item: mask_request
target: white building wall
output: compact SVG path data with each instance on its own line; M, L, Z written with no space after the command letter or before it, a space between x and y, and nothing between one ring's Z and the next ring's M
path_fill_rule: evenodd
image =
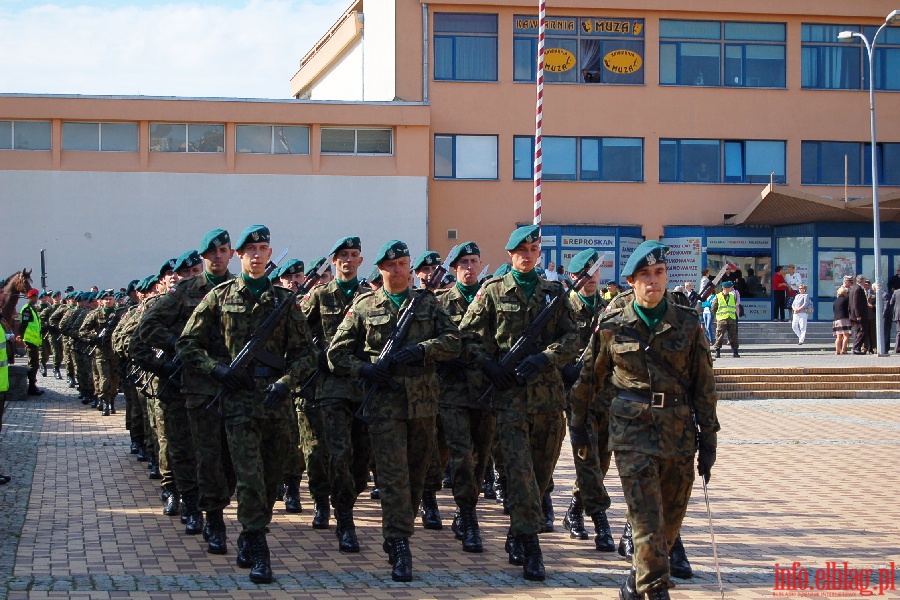
M392 101L396 96L396 47L395 42L396 34L396 0L365 0L363 34L365 50L364 63L365 101ZM421 35L420 29L404 32L403 35Z
M290 245L289 258L299 258L308 263L327 253L338 238L354 234L362 237L365 261L359 273L366 277L373 265L370 260L382 244L391 239L405 240L414 256L426 250L427 228L426 177L376 177L83 172L0 171L0 205L5 213L4 262L9 273L0 273L1 278L23 267L34 268L34 285L40 285L40 249L47 249L48 288L61 289L70 284L81 290L94 286L117 289L157 271L162 262L198 245L205 231L220 227L228 229L233 239L250 224L265 224L272 232L273 257ZM240 270L236 257L231 264L232 273Z
M357 41L334 66L331 70L324 74L322 78L314 84L311 90L311 100L362 101L364 92L363 87L363 45L361 41Z

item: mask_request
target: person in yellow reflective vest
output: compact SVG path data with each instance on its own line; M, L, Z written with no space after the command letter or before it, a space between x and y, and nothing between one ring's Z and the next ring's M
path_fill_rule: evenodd
M733 288L734 284L730 281L723 281L722 286L722 291L714 296L711 306L711 311L716 320L716 330L714 346L716 359L720 357L720 351L726 332L733 352L733 357L740 358L738 351L738 300Z
M2 430L2 420L7 398L7 394L9 389L9 367L8 352L14 352L14 350L8 350L15 345L15 335L5 320L0 317L0 430ZM11 476L0 474L0 485L5 484L11 481ZM4 295L1 289L0 291L0 296Z
M40 317L36 307L38 300L38 293L37 289L31 289L26 294L27 303L21 308L19 340L25 342L28 364L28 380L29 384L27 394L35 396L43 395L43 391L37 388L36 381L40 360L40 353L43 342Z

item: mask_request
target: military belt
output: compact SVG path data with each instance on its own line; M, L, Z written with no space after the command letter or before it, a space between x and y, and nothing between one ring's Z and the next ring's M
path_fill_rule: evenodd
M413 377L421 376L435 372L435 366L432 362L424 366L391 365L391 373L398 376Z
M252 377L257 378L282 377L283 373L283 370L269 367L255 367L249 370Z
M680 406L688 403L684 396L672 393L654 392L639 390L617 390L617 397L621 398L628 401L648 404L653 408L663 408Z

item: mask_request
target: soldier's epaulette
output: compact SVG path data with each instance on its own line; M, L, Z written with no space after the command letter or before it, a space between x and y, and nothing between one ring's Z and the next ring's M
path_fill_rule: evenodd
M367 299L375 295L375 290L371 290L362 293L354 297L353 301L352 306L355 306L365 299Z
M325 288L328 284L321 282L317 283L304 294L303 299L309 300L316 292L322 288Z
M481 285L481 289L483 289L489 285L495 284L503 280L503 276L492 276L485 280Z

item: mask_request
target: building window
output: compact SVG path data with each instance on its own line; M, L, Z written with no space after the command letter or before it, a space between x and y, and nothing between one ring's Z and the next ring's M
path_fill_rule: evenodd
M498 176L498 138L494 135L435 135L434 148L434 179L481 179L496 180Z
M801 145L801 183L805 185L843 185L845 181L845 162L846 164L846 185L871 185L871 144L855 142L815 141L803 141ZM900 143L877 143L876 148L877 173L880 185L900 185Z
M212 124L155 123L154 123L150 124L150 151L158 152L224 153L224 125Z
M471 81L498 81L497 57L498 53L498 15L479 14L435 13L434 18L434 80Z
M659 182L706 183L768 183L772 177L775 183L785 183L785 141L747 140L660 139Z
M660 85L690 85L714 87L786 88L786 26L782 23L730 22L664 20L660 20Z
M64 122L62 126L62 149L68 151L138 152L138 123L98 123Z
M321 128L321 152L325 154L392 154L392 129L356 129L334 128Z
M578 83L643 84L644 30L644 19L615 19L588 17L547 17L546 25L544 81L548 83ZM513 80L521 82L535 82L536 76L538 18L529 16L514 16L513 37L514 51Z
M543 136L542 141L542 176L543 180L643 182L643 140L639 138L608 138ZM514 141L514 179L533 179L533 170L534 138L530 136L515 136Z
M0 150L51 150L51 123L47 121L0 121Z
M278 154L294 154L305 155L309 154L309 127L303 126L241 125L236 125L236 153Z
M803 88L861 90L869 90L868 77L869 73L868 56L861 41L857 39L850 43L838 41L837 36L841 31L862 32L871 43L878 26L855 26L803 24L801 29L802 35L802 77L801 84ZM900 90L900 29L888 27L880 33L875 50L875 90Z

